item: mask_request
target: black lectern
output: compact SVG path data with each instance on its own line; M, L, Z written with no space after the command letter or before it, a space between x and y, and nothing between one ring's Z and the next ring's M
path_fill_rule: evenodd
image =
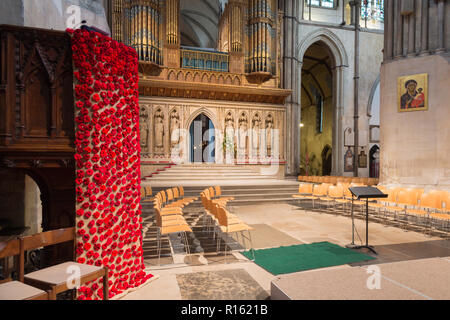
M389 196L383 193L378 189L374 187L353 187L348 189L352 192L352 209L351 213L352 219L352 244L345 246L348 248L357 249L362 248L366 248L373 252L373 253L378 254L368 243L368 221L369 223L368 199L382 198L386 198ZM355 245L354 240L354 232L355 228L354 224L353 201L356 196L357 201L358 200L366 198L366 245L360 245L362 246Z

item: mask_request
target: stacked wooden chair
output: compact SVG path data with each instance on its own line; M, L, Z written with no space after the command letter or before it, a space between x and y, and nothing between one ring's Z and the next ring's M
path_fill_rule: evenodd
M206 227L209 229L213 228L215 238L217 234L216 252L220 252L220 244L222 237L217 236L219 233L227 235L236 234L240 234L245 246L245 240L248 240L250 244L250 249L253 255L252 262L255 259L253 245L250 231L253 229L241 220L235 215L229 212L226 208L227 203L233 200L233 197L223 197L219 186L214 187L210 187L204 190L201 194L201 198L205 213L205 219L207 219ZM225 263L227 258L228 245L226 241L227 237L223 237L225 241ZM245 232L247 232L247 236L245 236Z
M157 245L158 263L160 266L162 236L167 236L174 233L180 234L183 240L187 255L190 256L190 248L187 236L187 232L192 232L191 228L183 216L183 208L190 203L196 200L196 198L183 198L180 194L179 188L171 188L158 192L155 196L153 201L154 205L155 216L157 231Z

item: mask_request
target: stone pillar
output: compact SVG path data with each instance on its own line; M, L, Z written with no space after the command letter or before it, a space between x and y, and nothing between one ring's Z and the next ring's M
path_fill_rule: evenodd
M438 15L437 19L438 31L438 44L436 52L440 53L446 51L445 46L445 1L443 0L438 0Z
M301 111L300 96L300 86L299 86L301 66L298 55L298 36L299 28L300 0L281 0L279 8L284 10L283 23L284 32L283 45L283 50L284 54L283 61L283 70L282 85L284 89L289 89L293 91L291 95L286 100L286 135L285 139L286 143L285 147L286 161L286 175L294 175L298 173L300 166L300 116Z
M422 26L421 34L422 38L421 43L421 50L420 55L425 55L429 54L428 47L428 23L429 1L427 0L422 0L422 18L421 22Z

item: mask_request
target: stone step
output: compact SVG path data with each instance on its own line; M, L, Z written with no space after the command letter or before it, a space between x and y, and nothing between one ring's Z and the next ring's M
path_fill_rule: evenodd
M223 171L219 171L215 172L216 171L206 172L193 171L191 172L186 171L178 172L168 171L166 172L161 172L157 175L162 176L181 176L179 175L186 176L209 176L226 175L243 176L247 176L251 175L258 176L261 175L252 171L244 172Z
M267 176L239 175L231 175L201 176L172 176L156 175L151 177L146 177L145 180L150 181L179 181L181 184L184 181L191 181L196 180L194 181L212 180L216 181L217 180L265 180L263 179L270 180L277 180L271 176Z
M265 195L263 196L274 194L287 194L291 195L297 193L298 189L297 187L286 186L280 185L280 188L259 188L237 189L225 189L225 187L222 187L222 196L235 196L251 194L254 195ZM185 196L187 197L198 196L206 188L204 187L194 189L185 189ZM162 190L164 190L167 188L152 188L154 194Z
M203 166L205 167L200 166L194 167L196 166L175 166L173 167L165 169L174 171L175 170L238 170L236 171L243 170L251 170L253 169L245 166Z

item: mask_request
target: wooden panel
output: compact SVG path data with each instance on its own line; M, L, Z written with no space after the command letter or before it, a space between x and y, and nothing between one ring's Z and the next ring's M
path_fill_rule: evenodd
M26 167L67 167L73 158L74 150L74 131L73 78L71 42L69 35L64 32L32 28L0 25L0 161L0 166L28 168Z
M49 231L29 236L23 237L24 251L32 250L38 248L57 244L62 243L73 240L75 235L75 228L65 228L67 229L62 229Z
M30 75L25 84L25 99L23 108L25 116L25 137L37 137L48 138L49 134L51 107L50 85L47 75L43 68L38 68Z

